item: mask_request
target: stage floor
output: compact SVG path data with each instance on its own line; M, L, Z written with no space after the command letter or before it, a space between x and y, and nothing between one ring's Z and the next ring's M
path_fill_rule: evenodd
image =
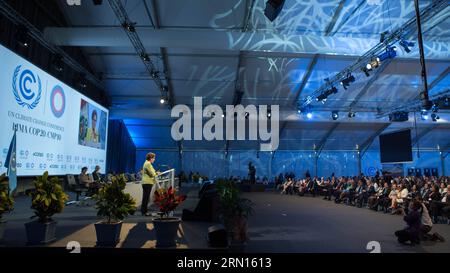
M415 247L400 245L393 233L405 226L401 216L386 214L363 208L359 208L324 200L320 197L305 197L281 195L274 192L265 192L263 193L245 193L244 195L255 203L255 212L249 222L249 235L251 239L247 246L246 250L250 252L324 252L360 252L365 253L369 252L366 248L368 241L380 241L381 252L450 252L450 225L440 224L434 226L432 232L437 231L446 238L446 242L423 242Z
M95 204L93 200L86 201L90 206L80 206L72 205L68 206L64 209L63 213L55 215L54 218L58 223L56 234L57 240L47 245L49 247L60 247L65 248L68 242L74 241L79 242L82 247L90 248L96 246L96 238L94 224L100 220L96 215ZM152 217L143 217L138 210L135 215L127 217L123 223L119 244L115 247L120 248L155 248L156 241L152 223ZM29 221L33 213L30 209L30 198L25 196L16 198L14 212L4 215L7 222L4 239L0 246L13 247L21 247L26 246L26 236L24 224ZM181 227L178 233L177 246L178 249L209 249L207 244L206 237L208 228L213 223L199 222L182 222ZM198 193L199 185L193 187L184 187L183 192L187 194L188 198L175 212L175 216L181 217L182 208L194 209L198 201ZM70 194L72 201L74 198L73 194ZM140 206L140 200L136 201ZM156 211L155 206L152 211Z

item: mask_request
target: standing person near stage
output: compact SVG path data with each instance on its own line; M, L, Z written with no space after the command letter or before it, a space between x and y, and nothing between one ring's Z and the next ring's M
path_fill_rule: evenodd
M152 215L148 212L148 203L150 199L150 195L152 190L153 185L156 183L156 178L159 174L159 172L156 172L152 165L155 161L156 155L153 153L148 153L146 156L146 160L143 166L142 175L142 185L143 191L141 207L141 212L143 216L148 216Z
M311 176L309 170L307 170L305 174L305 178L307 179L312 177Z
M248 166L249 172L249 176L250 182L251 184L255 184L256 182L256 168L253 166L251 162L249 162Z

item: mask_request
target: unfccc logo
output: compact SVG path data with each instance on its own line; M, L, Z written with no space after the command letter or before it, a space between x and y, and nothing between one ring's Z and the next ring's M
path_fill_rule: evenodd
M65 94L61 86L57 85L52 90L50 99L50 103L51 109L55 117L59 118L64 114L66 101L65 100Z
M42 88L40 77L36 75L31 71L27 69L21 71L22 66L20 65L14 70L12 89L13 87L13 93L18 104L23 107L28 107L28 109L34 109L38 104L41 98Z

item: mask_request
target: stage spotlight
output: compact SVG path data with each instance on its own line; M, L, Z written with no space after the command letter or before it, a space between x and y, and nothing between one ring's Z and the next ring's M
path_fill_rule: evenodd
M402 46L406 53L410 53L411 51L410 47L414 47L415 44L412 42L410 42L405 40L401 40L399 43L400 46Z
M81 73L76 77L74 79L74 85L78 85L79 87L83 89L87 88L87 82L85 78L85 75Z
M267 118L270 119L271 117L271 111L270 107L267 111Z
M226 117L225 116L225 114L222 114L222 118Z
M339 91L338 90L337 88L333 86L333 87L325 91L324 94L328 97L330 95L335 94Z
M433 113L432 115L431 113L431 118L433 122L435 122L441 118L435 113Z
M343 79L340 83L343 87L346 91L347 89L347 88L350 84L351 83L355 81L355 79L353 75L349 74L348 73L347 78Z
M151 71L151 77L153 78L157 78L159 73L156 71Z
M324 101L325 100L326 102L327 97L328 96L324 93L320 94L316 99L319 103L319 101Z
M163 98L161 98L160 101L161 104L164 104L165 103L165 99Z
M369 71L371 70L366 67L364 67L360 69L365 73L365 74L368 78L370 76Z
M396 55L396 47L394 46L390 47L387 47L385 52L378 56L379 60L379 62L381 62L389 58L394 58Z
M385 31L381 33L380 36L380 43L383 43L385 40L386 35L389 34L389 31Z
M333 120L337 120L339 116L338 111L332 111L332 112L331 116Z
M30 37L28 31L25 27L22 26L18 28L18 29L15 36L16 41L23 47L29 47L30 43Z
M143 61L147 62L150 61L149 55L145 53L143 53L139 56L141 57Z
M265 7L264 14L271 22L275 20L281 11L284 5L285 1L286 0L268 0Z
M122 27L128 31L131 32L133 32L134 34L135 30L134 24L130 24L125 22L125 23L122 24Z
M313 116L314 115L310 112L309 111L306 115L308 119L311 119Z
M427 111L426 110L422 110L421 113L421 119L424 120L428 120L429 117Z
M437 104L435 103L434 102L431 109L433 113L434 113L438 112L439 108Z
M371 62L367 64L365 68L369 71L371 71L373 69L377 68L380 64L380 58L376 57L378 58L371 59L373 60Z
M55 55L53 58L52 65L55 70L59 72L63 71L63 69L64 69L62 56L58 55Z
M351 110L348 114L349 119L350 118L354 118L356 115L356 113L352 111Z

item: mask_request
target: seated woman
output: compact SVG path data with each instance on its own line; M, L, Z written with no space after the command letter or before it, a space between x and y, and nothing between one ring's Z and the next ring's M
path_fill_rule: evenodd
M344 190L341 193L339 198L337 202L339 202L338 203L346 200L350 198L354 194L356 187L355 183L353 179L350 179L345 186Z
M394 201L397 197L399 192L398 193L397 184L395 183L393 183L391 187L391 190L388 196L388 199L386 199L383 207L385 212L388 212L388 210L392 210Z
M399 212L397 209L399 208L399 205L404 203L405 202L408 195L408 190L405 185L406 184L400 184L399 187L398 192L396 197L392 199L391 208L392 210L392 214L395 214Z
M282 185L282 189L281 194L288 194L288 193L292 194L293 190L293 180L290 178L288 178L286 182Z

